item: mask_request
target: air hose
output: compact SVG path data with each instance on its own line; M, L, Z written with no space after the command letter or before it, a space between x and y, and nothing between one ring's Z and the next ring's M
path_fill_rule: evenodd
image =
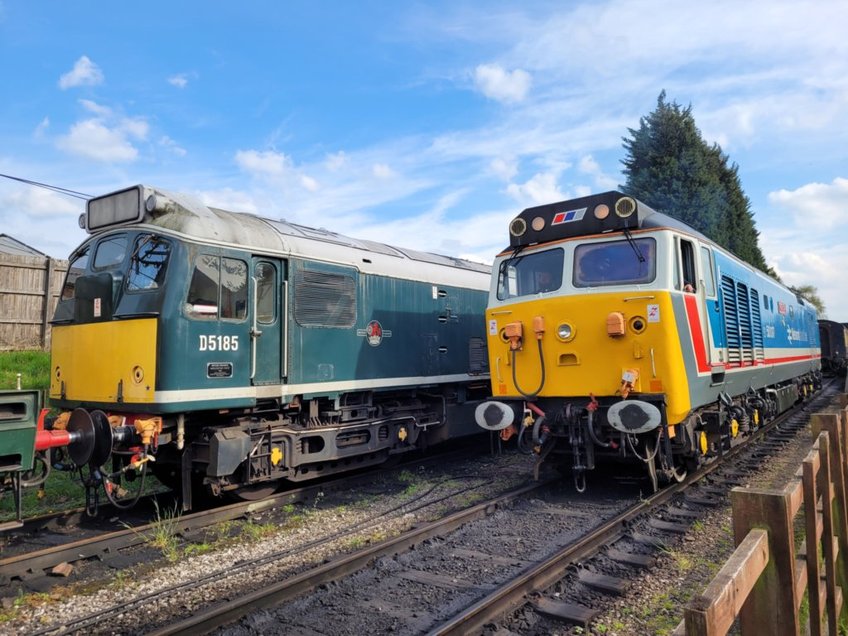
M104 491L109 502L116 508L122 510L127 510L135 506L141 497L144 489L145 481L147 470L147 462L145 461L142 465L140 472L140 482L138 488L134 497L125 502L119 502L111 490L114 485L113 479L119 477L126 469L121 470L103 477L103 481ZM145 446L145 455L149 448Z
M541 371L541 380L539 386L535 391L528 393L521 389L517 382L516 371L516 349L511 349L512 378L515 388L525 399L530 400L534 399L542 389L545 383L546 377L546 373L541 338L537 339Z

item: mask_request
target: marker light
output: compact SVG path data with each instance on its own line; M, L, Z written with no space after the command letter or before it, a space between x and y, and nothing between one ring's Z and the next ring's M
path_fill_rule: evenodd
M606 219L610 213L610 209L608 205L604 204L600 204L595 207L594 211L594 215L596 219L601 220Z
M615 211L616 215L622 218L626 218L632 215L636 211L637 205L635 199L628 197L622 197L615 202Z
M557 328L557 337L561 340L566 341L570 341L575 336L575 331L571 324L567 323L561 323Z
M511 235L516 237L520 237L526 232L527 226L526 222L523 218L517 217L510 223L509 230Z
M540 216L533 218L531 225L532 229L536 231L541 231L545 226L545 219Z

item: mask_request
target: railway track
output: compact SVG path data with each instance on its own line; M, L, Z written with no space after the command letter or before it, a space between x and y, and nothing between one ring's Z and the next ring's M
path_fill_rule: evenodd
M154 496L145 499L142 510L127 518L126 513L119 518L105 506L96 520L86 518L84 509L58 512L26 521L22 527L9 532L3 538L6 543L0 563L0 585L8 585L15 579L31 579L38 576L46 576L51 569L65 563L70 564L89 559L109 560L122 550L144 544L162 524L163 511L176 510L176 501L168 493L159 504ZM408 466L424 467L452 461L468 455L468 450L451 450L427 458L410 461L388 468L380 468L331 480L325 480L282 492L261 500L239 502L181 515L170 515L167 520L174 534L186 536L219 523L248 518L263 512L278 509L294 503L309 503L330 493L342 491L372 483ZM38 547L48 542L48 547Z
M680 483L670 486L600 526L573 544L537 563L519 576L507 581L474 604L428 632L428 636L444 636L479 632L489 622L496 621L528 603L533 611L555 622L577 625L585 629L600 612L589 605L561 598L593 598L599 592L603 595L619 595L625 590L627 581L622 577L601 573L603 566L593 567L585 562L591 558L614 563L632 568L649 568L652 561L633 550L638 544L663 548L677 535L686 533L699 515L696 510L713 507L719 503L718 497L726 497L732 487L740 483L746 471L754 469L777 448L794 438L806 425L809 408L824 404L836 391L836 383L831 383L809 403L786 413L755 433L751 442L762 442L756 445L747 444L734 448L724 456L725 461L709 464ZM709 480L713 483L688 496L693 487ZM551 594L550 587L559 582L557 591ZM575 572L574 564L578 562L583 562ZM634 523L644 516L639 527Z
M263 580L256 576L253 586L208 580L171 587L36 633L45 635L90 632L105 624L121 633L173 634L206 632L239 621L224 633L297 633L321 628L308 622L318 614L335 626L333 633L364 633L355 617L334 613L345 604L360 616L377 607L388 619L368 618L373 632L383 629L408 633L452 634L474 632L527 602L528 595L537 595L532 610L571 623L588 624L595 612L590 606L546 596L541 591L552 585L581 585L598 593L619 589L623 583L615 577L574 566L600 554L624 567L649 567L651 551L675 534L680 534L701 510L714 506L744 472L768 456L769 448L792 436L807 422L796 409L756 432L754 440L771 433L770 439L759 445L744 444L724 454L736 460L731 467L722 462L711 463L682 482L640 501L638 489L607 496L601 503L550 491L550 484L531 484L400 533L391 539L339 556L337 550L320 565ZM239 564L243 574L267 568L271 562L284 560L287 555L276 552L252 563ZM528 518L543 517L553 541L535 535ZM213 589L197 594L206 601L179 600L189 590L198 590L209 583ZM139 608L144 608L145 628L126 622L128 616L138 620ZM380 584L394 591L394 598L380 601ZM175 600L185 618L169 609L168 600ZM430 602L410 608L409 603L424 596ZM165 617L147 610L163 604ZM438 561L448 564L445 572L438 571ZM470 544L462 544L462 535L472 539Z
M333 595L348 599L350 591L381 586L402 591L401 580L448 591L447 595L432 594L434 602L427 608L412 603L389 613L394 621L382 622L372 617L366 621L370 629L434 635L479 633L483 627L528 602L528 597L536 595L531 609L553 620L587 627L599 611L587 604L560 600L562 591L546 595L542 592L553 585L579 587L584 591L569 596L585 597L622 593L627 580L581 565L592 558L612 561L621 573L632 567L646 568L652 565L651 553L687 531L698 517L721 502L722 498L765 458L773 448L794 437L806 423L804 408L791 411L754 433L752 441L761 441L768 435L765 445L742 444L724 454L725 461L710 463L686 479L603 519L596 527L567 539L562 547L538 560L504 557L502 553L477 553L461 541L442 540L434 549L448 556L449 561L459 555L478 561L488 559L519 571L503 580L469 580L468 573L458 575L455 567L442 571L431 567L426 558L404 561L402 574L378 571L380 566L370 566L374 574L356 574L350 586L334 585L328 593L315 588L346 576L367 564L390 558L415 544L415 540L399 538L396 544L379 545L360 555L350 555L342 565L326 564L317 580L308 575L253 594L247 599L236 599L194 614L192 618L174 623L153 633L160 635L208 631L228 623L248 608L252 616L221 632L227 634L259 633L274 630L277 634L326 629L340 619L328 597ZM503 527L519 526L527 510L511 511L505 509L506 502L483 504L481 509L502 514L496 525ZM460 607L448 616L433 615L432 606L456 607L449 597L469 597L478 594L472 603L459 602ZM362 611L383 604L363 594L356 601ZM367 626L355 623L333 633L359 633ZM424 536L447 536L435 523ZM322 615L319 624L293 618ZM286 600L312 589L312 595L299 601ZM447 534L455 533L455 519L450 520ZM530 495L528 491L510 497L511 501ZM817 401L827 399L829 392L822 392ZM385 607L391 604L390 596L384 596ZM272 612L261 609L278 603Z

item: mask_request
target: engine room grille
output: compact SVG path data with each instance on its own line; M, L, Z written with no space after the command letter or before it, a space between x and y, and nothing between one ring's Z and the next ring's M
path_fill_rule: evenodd
M764 346L761 317L759 295L756 289L750 289L751 303L751 319L753 330L753 353L755 361L762 361L765 359L764 352Z
M722 275L721 284L724 308L725 328L727 341L728 357L728 363L741 363L741 344L739 330L739 320L737 308L737 301L735 283L730 277Z
M721 280L721 285L724 308L724 315L728 354L728 364L750 365L757 361L764 360L764 345L762 331L762 326L758 292L724 274Z
M356 286L352 276L340 274L303 270L299 270L295 277L295 303L294 312L297 323L307 327L353 327L356 320Z

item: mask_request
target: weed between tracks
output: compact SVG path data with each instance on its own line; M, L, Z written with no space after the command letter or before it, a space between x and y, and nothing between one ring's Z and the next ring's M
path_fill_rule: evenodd
M126 523L121 522L123 526L131 530L147 544L161 551L166 560L172 563L177 561L181 557L179 530L179 521L180 515L176 502L173 508L162 511L159 506L158 501L154 501L155 511L155 520L151 523L152 529L145 532L138 532Z

